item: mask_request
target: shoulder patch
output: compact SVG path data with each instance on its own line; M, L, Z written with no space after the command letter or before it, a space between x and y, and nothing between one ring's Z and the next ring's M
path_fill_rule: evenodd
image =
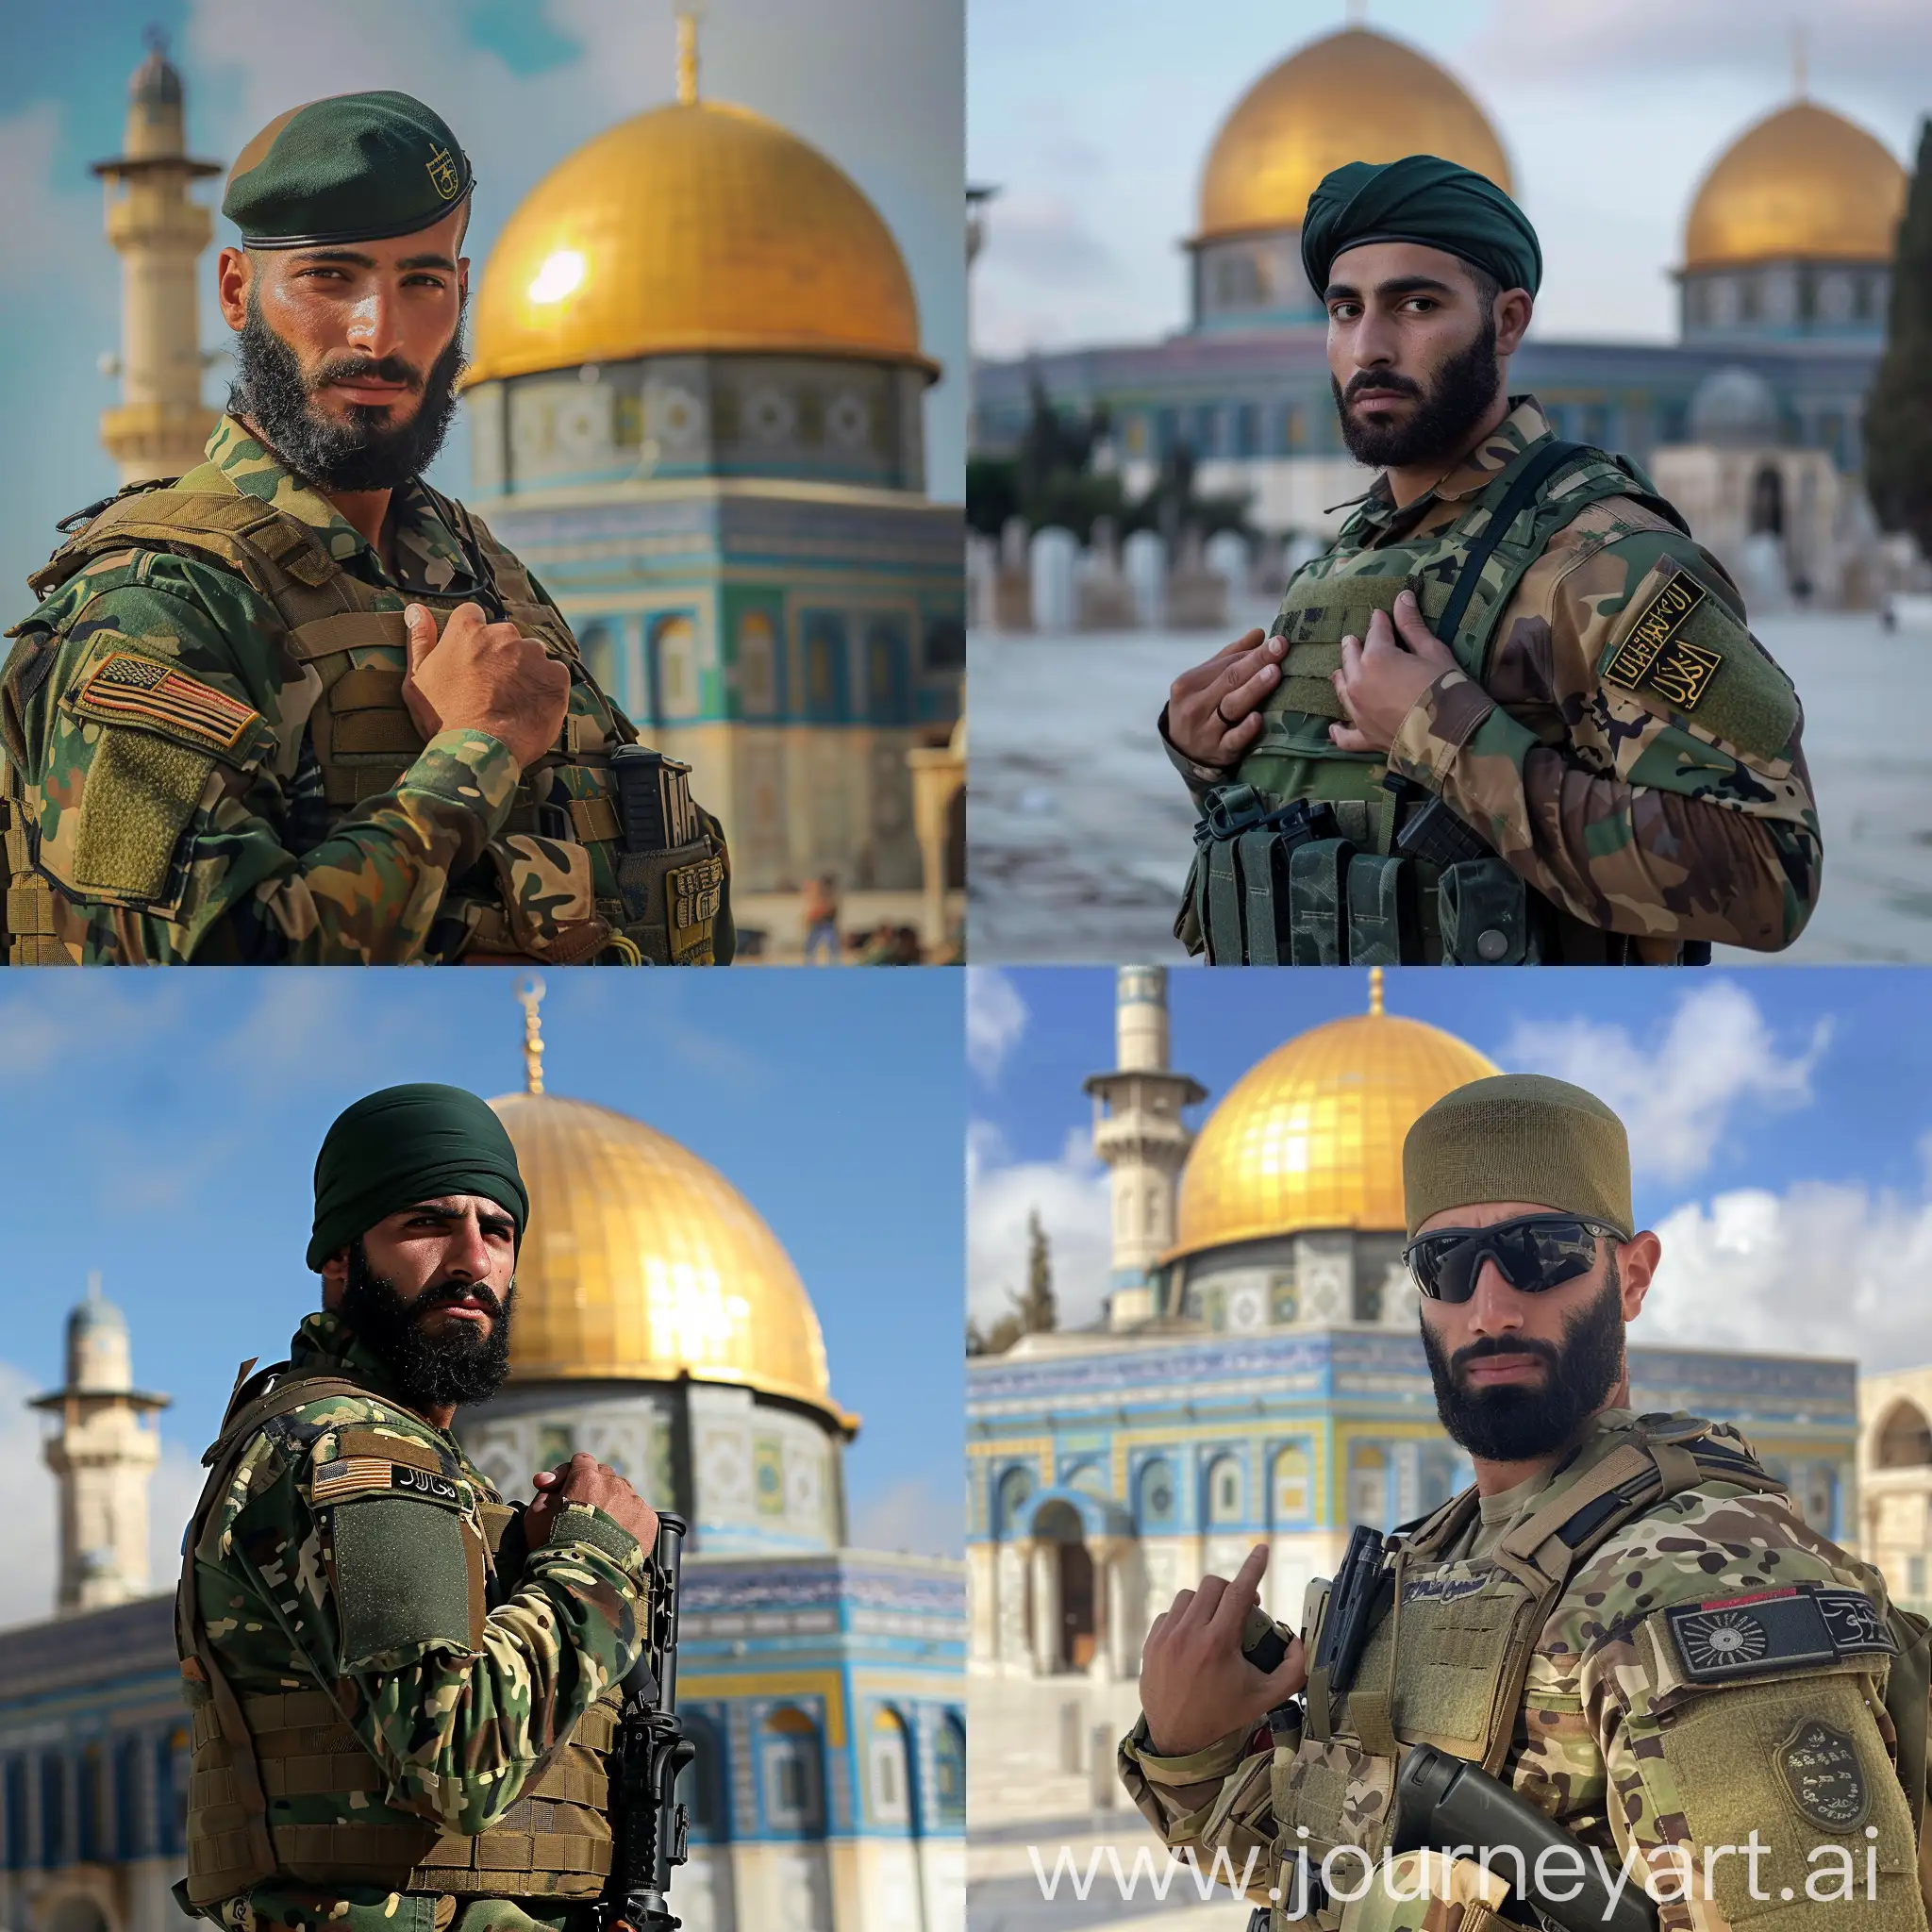
M1676 709L1691 712L1702 700L1724 661L1721 654L1680 635L1710 592L1681 571L1674 568L1650 597L1601 672L1607 681L1636 689L1650 686Z
M1665 1608L1663 1615L1686 1679L1699 1683L1716 1683L1860 1656L1895 1654L1895 1642L1869 1598L1857 1590L1807 1586L1745 1593Z
M341 1456L315 1467L310 1481L310 1498L317 1507L398 1493L454 1509L466 1509L474 1500L468 1486L441 1473L374 1456Z
M1848 1832L1863 1825L1871 1808L1871 1796L1855 1740L1843 1731L1816 1718L1801 1718L1777 1746L1773 1758L1779 1780L1800 1812L1812 1823L1834 1832Z
M77 714L102 723L142 726L201 744L219 753L234 752L262 718L253 708L155 658L125 652L108 652L98 660L68 702Z

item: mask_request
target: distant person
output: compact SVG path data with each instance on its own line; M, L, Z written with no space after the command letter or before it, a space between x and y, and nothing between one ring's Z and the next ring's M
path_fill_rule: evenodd
M1295 573L1268 637L1254 630L1174 681L1158 729L1204 816L1175 935L1215 963L1702 963L1713 941L1774 953L1795 941L1816 903L1823 854L1792 685L1749 632L1738 588L1631 459L1557 438L1534 396L1508 393L1507 365L1528 327L1542 264L1537 234L1509 196L1477 173L1428 155L1346 165L1316 187L1301 232L1302 264L1326 307L1330 375L1346 448L1381 472L1329 547Z
M424 481L456 408L470 261L461 254L474 187L470 161L447 124L422 101L387 90L316 100L281 113L241 150L221 205L243 244L220 251L221 312L236 337L237 377L202 464L175 481L136 485L66 520L75 532L30 583L42 602L19 625L0 686L0 783L8 864L7 958L12 963L727 963L733 953L727 852L720 824L690 799L687 766L650 751L586 667L567 621L524 565L471 512Z
M804 957L806 963L840 964L839 902L836 876L828 872L808 882L802 894L803 915L806 930Z

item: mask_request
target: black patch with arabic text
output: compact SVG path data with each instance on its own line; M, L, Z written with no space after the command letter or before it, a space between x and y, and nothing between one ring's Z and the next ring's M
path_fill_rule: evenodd
M1897 1646L1869 1599L1854 1589L1794 1586L1775 1591L1752 1592L1668 1608L1663 1612L1687 1679L1701 1683L1716 1683L1858 1656L1894 1653Z
M1680 635L1711 593L1683 571L1673 569L1649 599L1602 671L1603 679L1633 690L1649 687L1678 711L1690 712L1703 700L1724 660L1721 653Z

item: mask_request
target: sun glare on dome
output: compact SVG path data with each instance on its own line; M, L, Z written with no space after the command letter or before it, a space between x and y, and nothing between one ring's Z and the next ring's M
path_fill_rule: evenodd
M586 260L580 252L574 250L558 250L545 259L528 288L528 299L535 303L547 304L561 300L575 291L583 282Z

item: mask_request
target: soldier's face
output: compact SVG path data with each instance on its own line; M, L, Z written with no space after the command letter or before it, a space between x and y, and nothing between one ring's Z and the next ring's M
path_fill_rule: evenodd
M1588 1274L1541 1292L1524 1292L1508 1285L1492 1258L1483 1260L1472 1299L1461 1305L1421 1299L1422 1334L1436 1388L1440 1416L1451 1436L1476 1456L1506 1462L1539 1457L1557 1449L1624 1385L1624 1330L1641 1309L1661 1251L1656 1236L1644 1231L1625 1244L1600 1240L1597 1265ZM1508 1202L1455 1208L1431 1217L1418 1232L1483 1227L1524 1215L1554 1211L1541 1204Z
M218 278L223 316L237 333L246 328L251 311L293 354L316 411L345 426L395 430L411 421L422 403L428 375L455 341L467 291L469 262L459 252L467 204L429 228L401 237L315 249L222 251Z
M490 1341L508 1306L515 1262L515 1224L496 1202L478 1195L453 1194L420 1203L383 1219L362 1238L369 1274L391 1286L405 1305L421 1308L416 1324L427 1337L474 1336L478 1342ZM325 1287L333 1286L330 1271L338 1265L332 1258L324 1268ZM346 1282L347 1261L341 1265Z
M1492 299L1457 257L1416 243L1368 243L1335 258L1325 293L1328 363L1344 441L1358 461L1397 467L1457 456L1504 389L1504 362L1516 347L1528 322L1530 297L1518 289Z

